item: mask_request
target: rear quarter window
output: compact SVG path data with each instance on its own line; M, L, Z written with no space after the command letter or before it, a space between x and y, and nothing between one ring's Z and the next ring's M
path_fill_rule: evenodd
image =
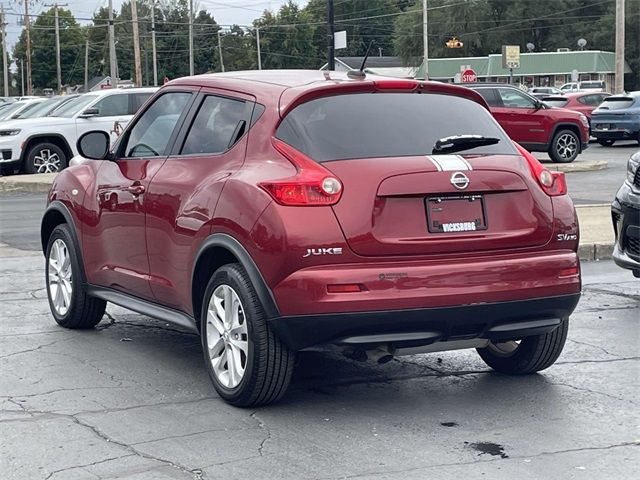
M610 97L605 99L602 103L599 108L602 109L614 110L625 109L631 107L634 103L634 97Z
M371 94L350 94L319 98L303 104L293 109L280 124L276 133L277 137L319 162L345 159L426 155L431 154L436 141L445 137L467 134L498 138L497 144L464 150L463 154L517 154L515 147L488 111L476 102L464 98L448 95L404 93L375 93Z

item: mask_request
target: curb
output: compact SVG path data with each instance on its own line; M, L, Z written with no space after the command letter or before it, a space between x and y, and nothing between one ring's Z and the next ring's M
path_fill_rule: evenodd
M15 192L38 193L48 193L56 175L57 174L33 174L31 175L22 175L0 176L0 192Z
M578 256L581 261L592 261L607 260L611 259L614 248L614 243L591 243L589 244L580 244L578 248Z
M608 169L608 161L593 161L575 162L564 164L551 163L548 161L541 160L541 162L548 170L569 173L597 171Z

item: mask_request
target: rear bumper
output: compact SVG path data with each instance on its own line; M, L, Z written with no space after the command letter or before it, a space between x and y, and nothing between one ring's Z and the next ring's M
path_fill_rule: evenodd
M317 315L280 317L270 321L271 328L288 347L297 350L328 343L368 344L391 343L395 346L404 348L438 342L480 338L495 340L517 339L554 330L562 320L568 318L578 304L580 293L506 302L487 303L445 307Z
M581 288L578 256L573 250L560 250L547 252L508 254L486 254L471 258L463 256L437 260L369 262L321 265L302 269L294 272L274 287L272 291L281 316L299 316L395 310L403 310L515 301L579 293ZM346 293L328 293L328 285L354 284L361 285L362 291Z

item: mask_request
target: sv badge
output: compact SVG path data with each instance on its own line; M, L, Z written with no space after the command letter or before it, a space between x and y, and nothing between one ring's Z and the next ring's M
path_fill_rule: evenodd
M305 255L303 255L303 259L311 256L330 255L337 255L342 254L342 247L331 247L329 248L308 248Z
M561 234L557 234L557 241L574 241L578 239L577 234L569 234L563 233Z

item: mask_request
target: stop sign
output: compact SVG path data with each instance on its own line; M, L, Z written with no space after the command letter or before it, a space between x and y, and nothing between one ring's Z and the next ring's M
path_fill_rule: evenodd
M477 77L476 72L472 69L468 69L464 70L461 75L461 82L464 83L473 83L477 82Z

